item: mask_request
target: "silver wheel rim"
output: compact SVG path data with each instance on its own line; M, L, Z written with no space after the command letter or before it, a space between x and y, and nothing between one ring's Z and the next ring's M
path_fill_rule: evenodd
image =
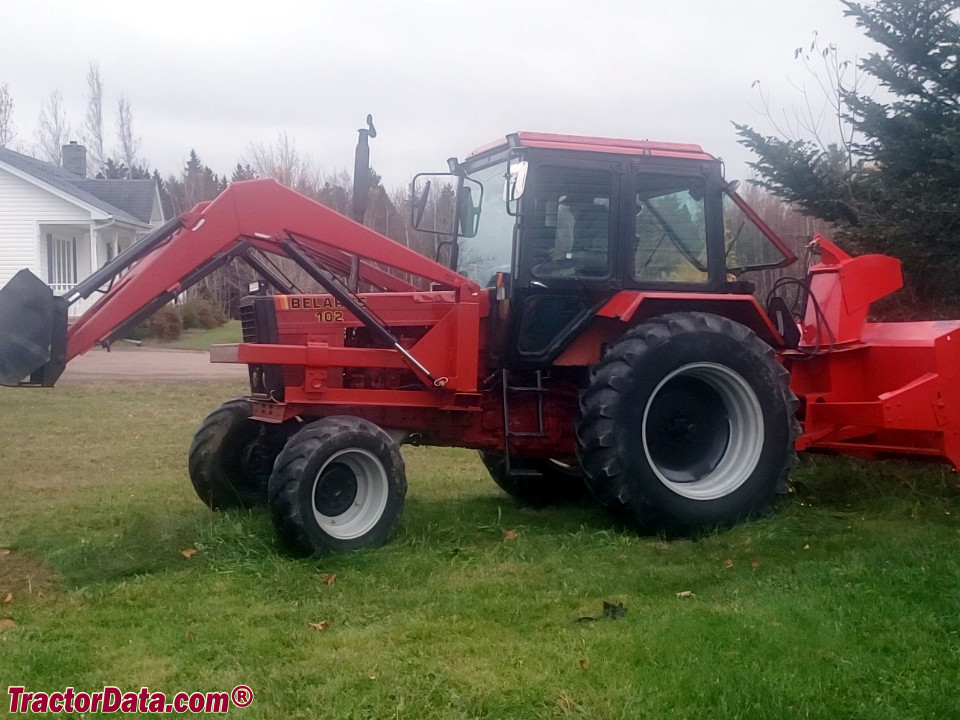
M743 377L728 367L714 363L702 362L685 365L673 371L661 380L651 394L644 409L642 424L642 444L647 462L662 484L678 495L692 500L707 501L722 498L737 490L750 476L756 468L763 447L764 425L761 407L754 391ZM726 413L727 433L726 446L710 470L694 481L678 482L668 477L666 469L655 460L648 441L648 424L653 406L659 395L679 378L693 379L703 383L713 390L722 402Z
M325 533L338 540L351 540L361 537L373 529L382 516L387 504L389 489L388 476L383 464L374 454L364 449L354 448L339 451L328 458L315 477L311 489L311 506L316 522ZM352 472L356 482L356 494L349 506L339 514L333 515L324 514L318 509L316 500L318 489L325 475L336 466L342 466Z

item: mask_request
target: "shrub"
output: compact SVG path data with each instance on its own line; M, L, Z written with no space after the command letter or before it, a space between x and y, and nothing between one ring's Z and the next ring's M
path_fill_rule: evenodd
M183 323L179 314L172 306L165 306L152 315L147 322L147 336L153 338L164 341L171 341L179 338L183 329Z
M211 300L202 296L198 296L182 304L179 309L184 329L199 328L212 329L224 324L227 319L221 309Z
M219 306L209 300L197 299L195 302L200 324L204 329L212 329L222 325L228 320L222 311Z
M146 320L137 324L126 333L126 337L125 339L137 341L142 341L148 337L148 324Z
M199 315L193 303L187 302L180 306L179 311L183 327L185 330L198 328L201 327Z

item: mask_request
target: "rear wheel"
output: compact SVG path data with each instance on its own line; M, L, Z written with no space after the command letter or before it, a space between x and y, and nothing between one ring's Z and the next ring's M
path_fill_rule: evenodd
M521 502L536 507L578 500L586 494L586 488L578 463L570 464L551 459L534 459L510 458L511 470L520 472L507 473L503 455L484 451L479 452L481 459L492 478L501 489Z
M269 486L269 506L275 527L282 541L292 550L304 553L350 550L381 545L392 537L402 515L407 487L403 462L397 446L387 433L369 421L354 416L333 416L308 424L288 441L275 463Z
M788 386L788 374L777 361L771 348L743 325L707 313L678 313L660 317L628 332L591 371L590 385L581 398L581 415L578 426L579 456L591 491L607 506L641 527L652 525L684 531L727 525L768 511L777 490L786 490L786 474L796 460L793 444L799 430L795 417L796 400Z
M189 476L199 498L212 509L217 510L264 505L267 498L267 486L274 460L283 445L285 434L281 428L252 420L250 405L246 399L238 398L224 403L204 419L194 436L189 451Z

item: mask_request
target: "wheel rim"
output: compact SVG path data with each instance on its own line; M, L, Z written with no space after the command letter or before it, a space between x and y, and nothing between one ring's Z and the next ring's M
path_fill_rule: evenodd
M388 476L383 464L374 454L366 450L355 448L339 451L328 458L315 477L311 493L314 518L324 532L337 540L350 540L361 536L373 529L382 516L387 504L388 492Z
M642 419L642 445L648 464L661 482L674 493L693 500L713 500L729 495L748 479L758 463L764 441L764 426L761 407L754 391L743 377L728 367L713 363L692 363L675 370L662 379L648 398Z

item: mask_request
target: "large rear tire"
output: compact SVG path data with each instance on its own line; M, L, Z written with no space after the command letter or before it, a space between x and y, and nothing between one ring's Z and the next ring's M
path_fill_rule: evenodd
M578 432L579 456L588 486L601 503L636 526L686 532L733 524L768 512L776 492L786 490L786 474L797 459L793 444L800 429L795 417L797 401L788 385L789 375L777 361L773 350L745 326L711 313L673 313L652 320L626 333L591 371L588 389L582 394Z
M267 486L274 460L283 445L285 434L281 428L252 420L250 405L246 399L238 398L224 403L204 419L194 436L189 451L189 473L192 484L198 496L210 509L221 510L242 507L246 508L265 505L267 497Z
M588 492L579 466L562 463L551 459L533 459L511 458L511 469L522 471L517 474L507 474L503 455L485 451L479 451L481 459L495 483L508 494L525 504L537 507L576 501L582 498Z
M403 511L407 486L403 461L396 444L386 432L371 422L355 416L332 416L308 424L289 440L275 462L269 485L269 504L271 516L281 541L292 551L304 554L351 550L382 545L393 536Z

